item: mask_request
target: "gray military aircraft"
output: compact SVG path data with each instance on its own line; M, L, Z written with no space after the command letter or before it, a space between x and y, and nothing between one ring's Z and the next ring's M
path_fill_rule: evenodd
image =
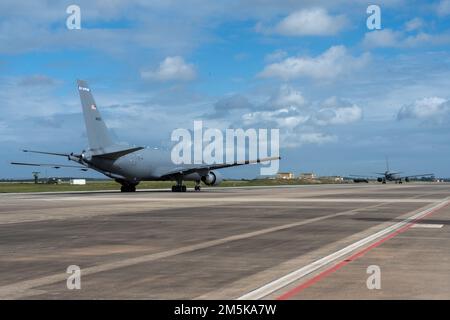
M16 162L10 162L15 165L42 166L57 168L65 167L78 168L82 170L92 169L99 172L121 184L121 192L134 192L140 181L156 181L171 180L177 182L171 189L175 192L186 192L186 187L182 181L196 181L195 190L199 191L201 182L209 186L217 186L222 180L221 174L213 170L280 159L280 157L271 157L224 164L176 165L171 161L170 152L163 150L117 144L113 139L107 127L100 114L89 87L86 81L78 80L77 82L88 139L89 148L77 154L73 153L63 153L29 150L22 150L26 152L65 157L69 160L76 162L77 166L69 165Z
M382 184L386 184L387 181L401 184L403 181L408 182L409 182L411 178L431 176L435 175L431 173L425 174L420 174L400 176L401 172L394 172L390 171L389 166L389 161L387 157L386 158L386 171L381 173L377 172L375 174L379 175L377 176L368 176L354 175L350 175L351 177L355 177L354 181L357 182L361 182L361 180L365 180L363 181L367 183L369 178L373 178L382 183Z

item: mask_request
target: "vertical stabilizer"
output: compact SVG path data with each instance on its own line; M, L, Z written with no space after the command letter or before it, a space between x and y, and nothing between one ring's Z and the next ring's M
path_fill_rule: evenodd
M110 133L99 112L96 104L92 95L91 90L88 85L86 81L82 80L77 80L78 87L85 123L88 140L90 149L96 150L108 147L114 144L113 140Z

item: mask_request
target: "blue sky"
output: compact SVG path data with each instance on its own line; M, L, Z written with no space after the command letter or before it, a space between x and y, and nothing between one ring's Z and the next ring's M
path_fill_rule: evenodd
M450 137L450 0L428 1L378 1L381 11L381 30L368 30L366 8L373 2L340 0L334 1L255 1L139 1L6 1L0 3L0 165L0 177L29 177L32 169L7 165L10 160L53 162L60 160L20 153L22 148L62 151L81 151L87 144L75 82L78 77L89 82L103 116L119 140L136 144L169 146L171 130L179 127L192 128L194 120L203 120L206 126L224 128L279 128L282 159L279 170L298 172L313 171L323 175L363 174L383 170L385 155L389 155L391 167L409 173L435 172L438 176L450 176L448 141ZM66 7L76 3L81 9L81 30L67 30ZM258 175L258 167L252 166L222 171L226 177L252 177ZM47 175L84 175L74 171L47 169Z

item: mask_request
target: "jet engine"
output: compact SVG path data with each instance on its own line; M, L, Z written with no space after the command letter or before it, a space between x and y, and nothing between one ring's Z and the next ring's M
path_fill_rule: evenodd
M378 183L379 182L382 182L384 180L381 178L377 178Z
M222 176L217 172L210 171L206 176L204 176L201 178L204 183L209 186L216 186L220 184L223 180Z

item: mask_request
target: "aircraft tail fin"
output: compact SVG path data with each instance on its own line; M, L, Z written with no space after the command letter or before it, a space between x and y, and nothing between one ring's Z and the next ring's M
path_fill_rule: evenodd
M78 87L85 123L89 146L91 150L100 150L113 145L114 144L113 139L110 133L99 112L90 89L87 82L83 80L77 80Z

